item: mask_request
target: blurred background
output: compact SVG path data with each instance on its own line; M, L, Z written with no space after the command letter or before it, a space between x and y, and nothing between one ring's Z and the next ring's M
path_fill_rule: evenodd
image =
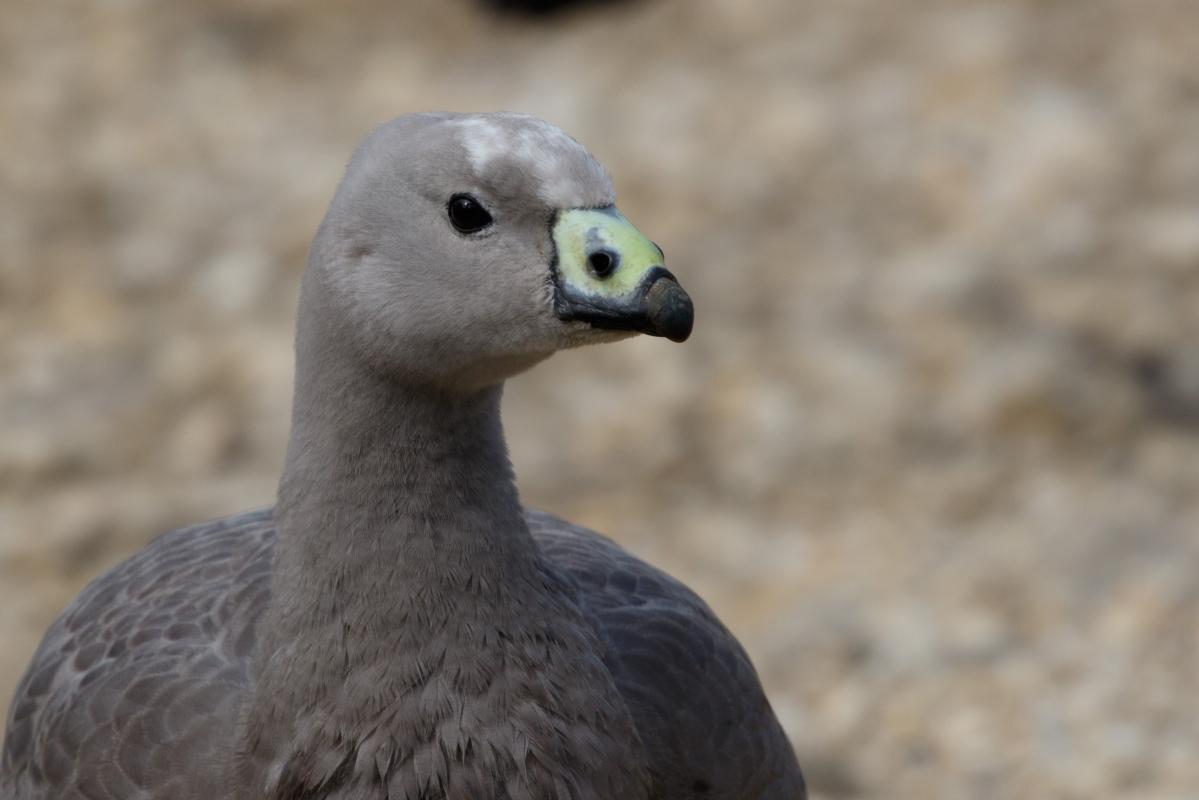
M294 300L307 246L355 142L374 125L405 110L513 109L549 118L589 146L614 175L624 213L661 245L698 305L696 334L684 347L649 339L564 354L511 384L505 400L510 443L525 500L606 532L696 587L748 646L819 798L1197 798L1199 789L1199 3L1165 0L814 2L795 0L628 0L536 15L477 2L122 0L100 3L6 0L0 56L0 712L44 629L83 584L165 529L271 503L288 428Z

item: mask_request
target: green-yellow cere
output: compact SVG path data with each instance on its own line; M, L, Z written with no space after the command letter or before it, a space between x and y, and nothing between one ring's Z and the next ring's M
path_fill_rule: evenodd
M561 281L581 293L600 298L631 297L643 277L651 268L663 264L662 252L614 208L602 209L571 209L561 212L553 230L553 237L558 257L558 270ZM587 265L587 254L597 246L606 246L619 256L619 267L605 279L600 279Z

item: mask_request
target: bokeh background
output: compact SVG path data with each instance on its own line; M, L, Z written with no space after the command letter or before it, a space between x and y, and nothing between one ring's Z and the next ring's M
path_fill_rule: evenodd
M355 141L378 122L409 109L514 109L545 116L582 140L611 168L625 213L662 245L698 304L697 333L684 347L650 339L565 354L511 383L505 402L509 436L525 500L605 531L699 589L749 648L819 798L1199 798L1199 3L1166 0L807 2L800 0L632 0L531 18L469 2L118 0L100 3L5 0L0 48L0 710L44 629L82 584L166 528L271 503L288 427L293 309L307 245Z

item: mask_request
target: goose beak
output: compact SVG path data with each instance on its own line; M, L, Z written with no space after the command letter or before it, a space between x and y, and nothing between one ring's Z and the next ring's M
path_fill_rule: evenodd
M694 318L693 302L672 273L664 268L662 250L642 234L613 206L597 209L569 209L559 213L552 230L555 253L553 272L555 312L560 319L589 322L595 328L641 332L682 342L690 336Z

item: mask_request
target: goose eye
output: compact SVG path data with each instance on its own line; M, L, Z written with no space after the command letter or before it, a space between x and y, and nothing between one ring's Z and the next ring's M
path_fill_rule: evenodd
M456 194L450 199L447 209L449 218L454 227L461 233L475 233L489 226L492 222L492 218L488 211L473 197L467 194Z

